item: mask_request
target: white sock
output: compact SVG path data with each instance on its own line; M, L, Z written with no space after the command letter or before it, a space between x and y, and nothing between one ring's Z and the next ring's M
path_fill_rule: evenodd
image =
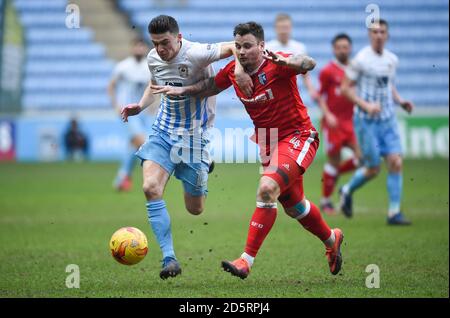
M324 241L324 244L328 247L332 247L334 245L336 237L335 236L334 230L331 230L331 234L329 238Z
M400 205L395 205L397 206L390 206L388 213L388 217L391 218L397 214L400 213Z
M254 261L254 257L253 257L248 254L244 252L241 256L241 258L245 259L251 268L251 265L252 267Z
M350 185L346 184L342 187L342 192L345 194L349 194L349 186Z
M329 175L335 177L338 175L338 170L333 166L329 163L327 162L324 166L324 171Z
M326 197L322 197L320 200L321 205L325 205L331 203L331 199L328 197L324 198Z

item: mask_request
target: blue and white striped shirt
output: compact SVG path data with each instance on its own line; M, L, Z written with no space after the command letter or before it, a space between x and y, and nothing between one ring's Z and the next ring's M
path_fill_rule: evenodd
M220 44L204 44L188 41L183 38L181 49L175 58L170 61L164 61L160 58L155 49L152 49L148 55L147 60L150 71L152 75L152 80L158 85L188 86L215 75L211 63L220 59ZM161 98L160 106L154 123L154 127L170 134L182 135L186 134L193 135L196 130L200 132L212 126L214 121L215 113L215 97L201 98L190 96L184 96L176 97L163 94Z
M364 118L369 118L385 120L395 115L394 102L392 92L392 88L394 84L397 66L398 66L398 57L393 53L386 49L384 49L381 55L374 51L370 45L359 51L346 70L346 74L349 79L356 81L357 85L358 95L365 100L369 102L376 102L380 104L381 108L381 112L377 115L371 116L357 106L355 110L355 115Z

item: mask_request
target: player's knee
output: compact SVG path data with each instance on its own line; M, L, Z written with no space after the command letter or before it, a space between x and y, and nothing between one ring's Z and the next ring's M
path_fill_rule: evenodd
M310 204L305 198L299 202L294 206L293 207L285 208L285 213L289 216L293 218L298 218L306 213L308 213L310 208Z
M147 199L149 200L162 198L163 192L163 188L156 180L150 179L149 180L145 180L143 184L143 191Z
M278 186L275 181L269 180L262 180L259 187L258 192L258 197L264 202L269 202L277 200Z
M292 218L296 218L298 215L298 213L295 207L290 207L292 208L285 208L285 210L284 210L286 214Z
M366 172L366 176L370 178L372 178L378 175L380 171L380 167L378 166L374 167L367 168Z
M186 205L186 208L189 213L193 215L199 215L203 212L204 208L203 205Z
M389 163L389 170L390 172L394 172L396 173L401 172L402 168L402 158L399 156L391 159Z

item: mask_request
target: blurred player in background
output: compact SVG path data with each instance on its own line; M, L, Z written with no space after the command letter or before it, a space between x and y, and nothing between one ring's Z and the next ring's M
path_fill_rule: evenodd
M163 262L160 277L164 279L181 274L181 268L176 258L173 245L170 217L163 197L164 189L171 175L182 181L186 209L195 216L203 212L207 191L207 183L210 164L208 128L212 127L215 116L215 98L206 98L186 96L173 96L162 94L158 113L148 140L138 149L137 156L142 159L143 173L143 188L147 201L148 218L163 254ZM183 38L179 31L178 23L173 17L163 15L153 18L148 27L154 47L148 55L147 60L154 84L181 87L187 86L214 75L214 71L211 64L220 59L226 58L234 54L234 42L211 44L203 44L189 41ZM130 104L123 108L122 115L125 121L131 116L138 114L154 100L152 88L149 84L138 104ZM249 77L242 69L241 75Z
M244 253L236 261L222 261L222 267L233 275L243 279L247 277L256 256L262 244L275 222L277 214L277 199L283 205L285 212L322 241L326 248L326 254L331 272L334 276L340 271L342 260L340 248L343 240L343 235L340 229L330 229L316 206L305 197L303 189L303 175L314 159L319 143L318 134L312 124L299 94L296 78L298 74L303 74L315 67L315 60L305 55L294 55L264 51L264 31L260 24L253 22L236 25L234 32L238 60L253 80L254 93L249 99L239 88L235 79L235 61L230 62L215 76L190 86L175 88L169 86L161 87L152 86L155 90L175 95L216 95L232 85L238 97L244 105L255 126L255 138L260 147L262 163L265 172L260 180L257 192L256 205L250 224Z
M350 60L352 45L351 38L345 34L338 34L332 39L333 52L335 59L327 64L320 72L319 77L320 86L318 103L323 115L321 125L323 135L325 139L327 161L325 164L322 179L322 188L321 209L325 214L334 214L335 212L331 197L334 191L335 185L340 175L347 172L353 171L358 165L359 150L353 126L353 104L348 98L341 94L341 84L342 80L345 75L345 69ZM345 147L349 147L353 152L354 156L342 162L341 159L341 151Z
M120 115L121 105L125 105L137 100L141 97L151 78L146 59L145 57L148 52L148 48L144 40L140 38L137 38L132 41L131 56L118 63L114 69L112 77L109 84L108 91L112 105L116 112ZM138 148L144 143L149 124L150 116L147 112L142 112L140 115L130 119L127 125L129 143L123 157L114 182L114 187L120 191L126 191L130 190L132 185L131 178L134 165L137 159L135 153Z
M340 189L341 203L341 209L347 217L351 217L353 212L352 205L352 193L378 174L380 170L382 156L385 160L388 169L387 186L389 198L389 203L387 223L391 225L409 225L411 222L405 218L401 211L402 181L402 148L394 106L395 102L410 114L414 107L412 102L402 99L397 90L394 82L398 63L398 57L384 47L388 37L388 23L384 20L380 20L378 25L373 25L369 30L370 45L359 51L346 70L346 75L342 83L342 92L357 106L354 117L355 128L362 154L363 162L363 167L357 170L350 181ZM353 88L353 85L357 85L357 94Z
M292 33L293 23L291 17L287 14L281 13L276 16L275 21L275 30L277 38L267 42L265 46L269 50L276 52L281 52L290 53L296 55L307 55L307 50L305 45L301 42L292 39ZM307 90L309 95L312 100L317 102L318 98L318 94L313 84L309 73L307 73L302 75L303 83Z

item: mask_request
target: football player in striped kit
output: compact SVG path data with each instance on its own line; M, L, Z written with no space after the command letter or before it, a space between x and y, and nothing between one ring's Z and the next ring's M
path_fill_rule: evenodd
M136 154L142 161L143 173L143 190L147 201L146 205L150 224L163 253L163 263L160 275L162 279L176 276L182 272L174 252L170 219L163 196L165 186L172 174L183 183L186 209L193 215L198 215L203 211L207 190L207 182L210 165L208 128L213 126L215 114L215 98L184 96L170 96L162 93L159 110L148 139L139 149ZM185 40L180 33L177 21L172 16L160 15L150 21L148 28L154 47L148 54L147 61L152 77L151 83L158 85L168 85L178 87L187 86L214 75L211 63L232 56L235 50L234 41L214 44L202 44ZM150 84L146 89L139 103L126 105L122 110L123 121L127 121L128 116L136 115L153 102L154 98ZM247 94L251 94L251 79L244 71L237 68L236 72Z
M142 95L151 78L145 57L148 53L148 47L143 38L137 38L132 40L132 55L117 64L113 72L108 88L108 92L110 96L113 108L120 114L121 106L139 99ZM136 159L135 152L145 141L145 132L150 120L150 114L146 111L130 119L126 126L128 133L129 144L126 149L123 157L114 182L114 187L119 191L130 191L132 184L131 178Z
M413 103L404 99L399 95L394 82L399 57L384 47L388 37L388 23L381 19L377 25L373 25L369 30L370 45L360 50L347 68L346 73L341 85L342 93L356 105L354 116L354 125L360 147L362 152L363 166L355 172L351 180L340 189L341 208L346 217L351 217L353 213L352 206L352 195L355 191L377 175L380 171L381 157L385 159L388 169L387 186L389 201L387 224L392 225L409 225L411 222L405 218L401 211L402 179L402 148L394 106L394 103L399 104L406 112L411 113L414 107ZM357 85L357 92L352 88Z

